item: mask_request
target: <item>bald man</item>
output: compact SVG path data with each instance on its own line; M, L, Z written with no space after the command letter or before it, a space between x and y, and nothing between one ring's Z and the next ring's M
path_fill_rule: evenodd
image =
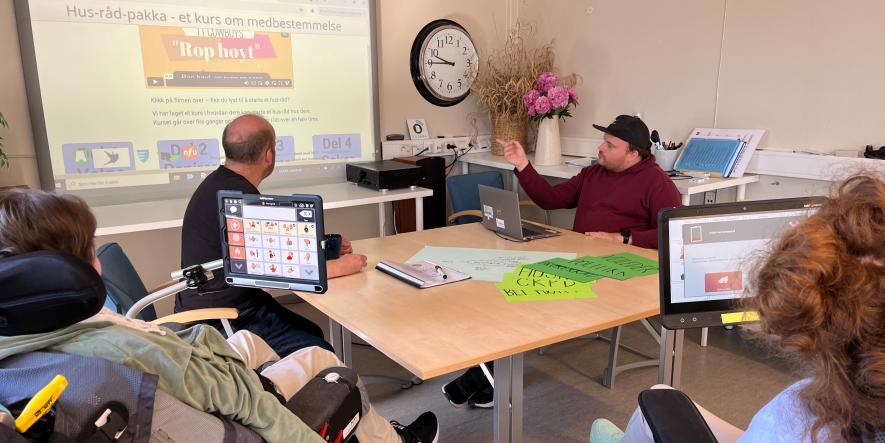
M272 173L275 163L275 130L262 116L248 114L236 118L226 126L222 135L222 143L226 158L225 163L206 177L192 195L183 218L181 267L208 262L221 258L221 235L218 221L217 194L219 190L241 191L246 194L257 194L260 183ZM235 330L246 329L264 339L278 355L285 356L299 349L315 345L333 351L331 345L324 341L322 328L285 308L263 290L255 288L229 287L223 282L223 276L219 275L205 285L202 294L187 290L176 297L176 312L192 309L215 307L230 307L239 309L239 317L231 322ZM349 241L343 240L340 259L327 261L327 276L331 278L359 272L366 264L366 256L353 253ZM221 330L221 322L215 321L209 323Z

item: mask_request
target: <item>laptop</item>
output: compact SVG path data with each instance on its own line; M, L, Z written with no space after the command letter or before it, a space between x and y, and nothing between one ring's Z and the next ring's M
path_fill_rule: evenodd
M521 219L518 193L484 185L478 185L482 215L482 224L488 229L511 239L519 241L526 241L560 235L560 232L536 223L525 221Z
M752 268L783 232L813 212L819 204L819 200L813 197L741 202L663 209L659 215L659 249L661 312L662 324L669 329L680 329L715 326L756 320L753 314L746 315L741 311L739 301L744 295Z

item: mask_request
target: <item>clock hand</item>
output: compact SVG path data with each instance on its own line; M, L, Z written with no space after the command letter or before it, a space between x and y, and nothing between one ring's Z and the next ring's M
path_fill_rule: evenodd
M437 64L444 65L449 65L454 66L454 63L448 62L436 62L431 60L431 61L428 62L429 65L433 65Z
M431 61L431 64L447 64L451 66L455 66L455 63L451 62L440 57L436 55L431 56L434 57L440 60L442 62L438 62L434 63Z

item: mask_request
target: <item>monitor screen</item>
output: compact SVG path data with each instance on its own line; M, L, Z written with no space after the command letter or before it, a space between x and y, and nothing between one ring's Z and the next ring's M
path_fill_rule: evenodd
M704 206L696 208L688 207L666 210L662 213L661 236L661 256L662 314L725 310L734 309L733 301L743 296L754 264L763 257L780 234L807 216L814 207L811 199L785 199Z

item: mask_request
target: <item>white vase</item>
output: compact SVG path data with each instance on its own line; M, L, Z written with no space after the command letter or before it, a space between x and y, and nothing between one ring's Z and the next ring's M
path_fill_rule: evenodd
M538 130L535 151L534 165L542 166L561 165L561 150L559 126L559 116L555 116L551 118L545 118L541 120Z

